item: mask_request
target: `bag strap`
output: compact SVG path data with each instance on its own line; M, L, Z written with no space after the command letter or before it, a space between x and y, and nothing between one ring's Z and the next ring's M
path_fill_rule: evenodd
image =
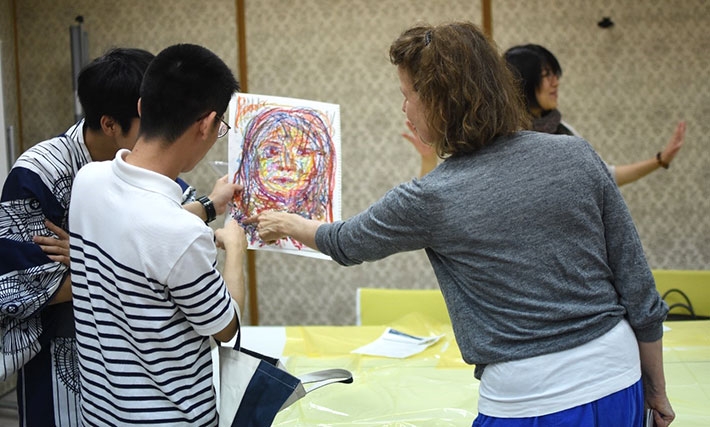
M298 377L302 384L316 384L304 391L306 394L327 385L335 383L340 383L349 384L353 382L353 377L351 372L347 370L338 368L333 368L304 374ZM238 327L236 340L233 349L239 351L244 351L250 354L253 353L246 349L241 350L241 327L238 317L237 320L237 325ZM275 366L278 362L278 359L269 358L267 359L272 359ZM259 355L260 358L264 359L264 355Z
M352 372L344 369L335 368L333 369L328 369L309 373L298 376L299 380L304 384L316 384L305 391L308 393L324 386L335 383L340 383L349 384L353 382Z
M239 317L237 311L235 310L236 321L237 325L237 330L236 334L237 334L236 340L233 349L239 351L241 348L241 335L242 337L241 329L241 325Z

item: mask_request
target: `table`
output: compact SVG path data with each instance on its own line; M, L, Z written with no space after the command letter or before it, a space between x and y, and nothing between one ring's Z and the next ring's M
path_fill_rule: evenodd
M374 340L384 332L386 326L318 326L244 327L243 345L276 356L281 351L288 370L296 375L326 368L344 368L353 372L353 384L333 384L315 391L279 413L273 425L278 426L470 426L477 413L478 381L473 378L473 367L462 362L450 325L437 324L419 315L413 314L402 318L390 326L408 333L419 335L445 335L440 341L423 352L405 359L393 359L352 354L350 351ZM664 362L668 393L677 415L674 427L710 427L710 321L687 321L683 322L665 322L668 329L664 337Z

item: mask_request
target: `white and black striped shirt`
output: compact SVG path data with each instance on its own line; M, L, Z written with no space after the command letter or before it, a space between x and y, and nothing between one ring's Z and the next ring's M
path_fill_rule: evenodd
M114 161L89 164L82 169L75 180L70 210L72 282L82 389L82 422L86 425L217 425L217 417L208 337L224 329L235 314L235 308L223 279L215 267L216 251L211 230L197 217L183 210L180 204L182 193L178 184L162 175L126 164L121 156L127 154L125 150L118 153Z

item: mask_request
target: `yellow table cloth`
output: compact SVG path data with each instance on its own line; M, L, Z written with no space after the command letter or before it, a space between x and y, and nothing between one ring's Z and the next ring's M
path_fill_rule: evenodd
M478 380L473 377L473 367L463 362L453 336L451 325L437 324L415 314L407 316L389 326L407 333L424 336L445 334L440 341L418 354L402 360L349 353L353 350L378 338L385 330L386 326L318 326L286 327L286 342L283 353L288 370L296 375L326 368L344 368L353 372L353 384L333 384L313 392L280 413L273 426L390 426L395 427L470 426L477 413ZM664 337L664 360L668 393L677 415L674 427L710 427L710 321L666 322L669 328Z

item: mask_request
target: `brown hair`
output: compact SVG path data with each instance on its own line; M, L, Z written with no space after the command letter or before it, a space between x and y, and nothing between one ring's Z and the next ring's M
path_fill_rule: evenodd
M524 103L511 73L496 48L475 25L469 22L457 22L434 26L417 26L403 32L390 46L390 60L410 75L414 88L425 106L430 129L435 135L434 147L440 157L474 152L498 137L510 134L528 126L529 120Z

